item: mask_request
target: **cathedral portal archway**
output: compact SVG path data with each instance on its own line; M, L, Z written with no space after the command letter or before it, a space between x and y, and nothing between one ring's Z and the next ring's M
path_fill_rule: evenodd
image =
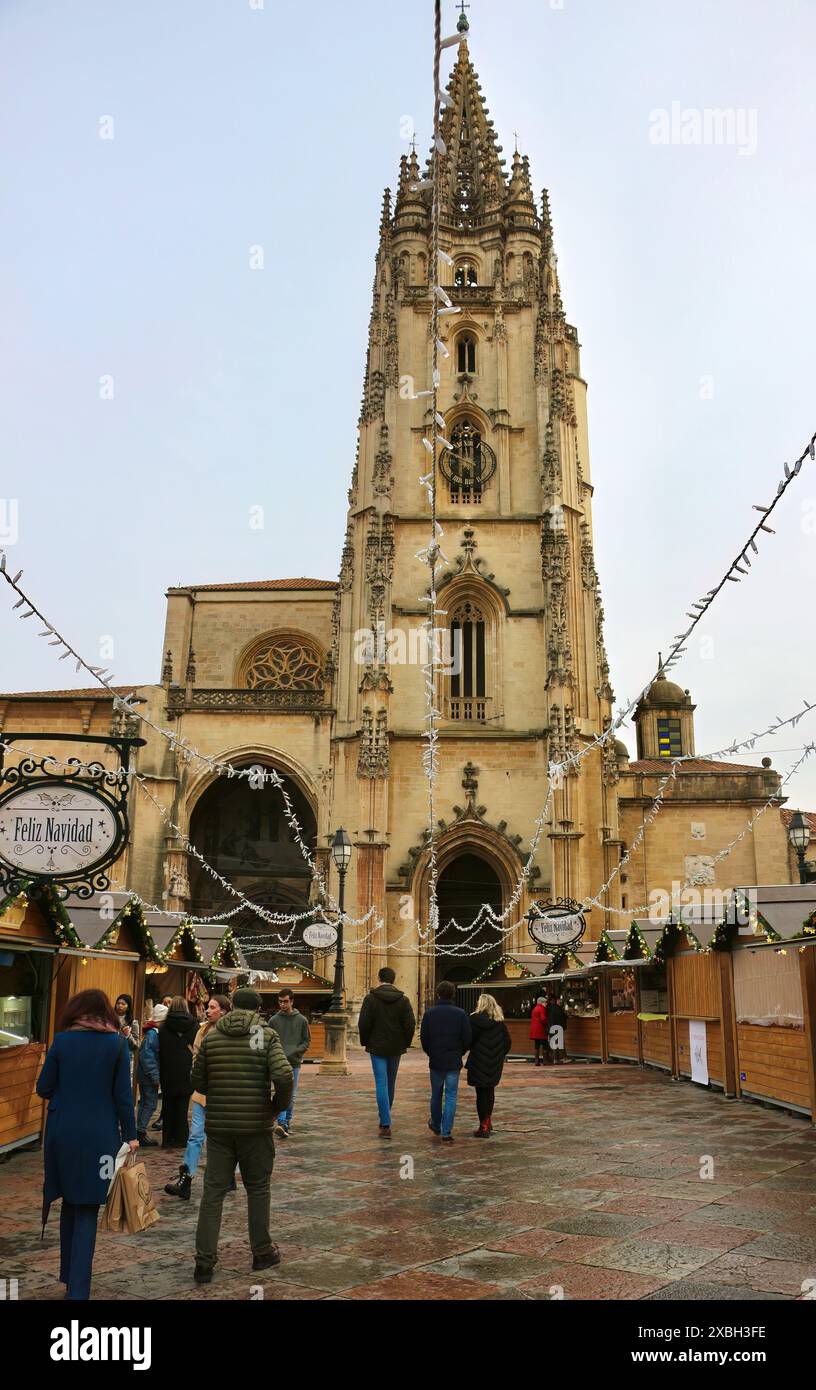
M220 777L210 784L197 801L190 819L190 840L211 866L243 894L270 912L299 913L309 905L312 875L287 819L281 790L267 783L254 788L247 779ZM229 918L238 938L270 936L270 950L259 952L256 945L245 947L250 964L262 969L281 957L281 938L289 933L290 925L275 926L248 908ZM190 861L191 908L194 915L213 915L234 911L238 901L193 857ZM282 778L309 853L314 856L317 836L316 815L310 803L293 778ZM299 926L287 944L286 955L303 942Z
M466 850L453 858L442 870L438 878L437 897L439 912L436 959L436 984L445 979L464 984L477 978L503 953L502 937L486 913L479 915L482 904L488 904L497 915L502 909L502 887L498 874L485 857ZM467 941L467 951L453 955L445 954L446 948L458 946ZM463 931L457 929L466 926L470 929Z

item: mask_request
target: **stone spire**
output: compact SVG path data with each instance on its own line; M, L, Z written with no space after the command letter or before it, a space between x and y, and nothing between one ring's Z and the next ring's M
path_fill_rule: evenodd
M447 89L449 101L442 114L441 133L447 147L441 202L441 217L457 227L474 227L485 213L499 208L504 200L507 189L500 147L497 142L493 123L483 99L478 76L470 60L467 42L463 40Z

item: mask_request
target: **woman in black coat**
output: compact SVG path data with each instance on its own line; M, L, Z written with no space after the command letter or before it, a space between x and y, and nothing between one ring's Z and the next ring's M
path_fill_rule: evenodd
M505 1058L512 1045L511 1037L504 1020L503 1011L493 996L482 994L478 998L476 1010L470 1017L472 1033L472 1043L467 1062L467 1083L475 1088L479 1126L472 1136L485 1139L490 1137L492 1130L492 1118L495 1096L495 1089L500 1083Z
M198 1027L182 996L173 997L171 1007L159 1031L159 1062L162 1099L162 1144L168 1148L185 1147L189 1138L188 1121L188 1109L192 1091L191 1072L194 1042Z

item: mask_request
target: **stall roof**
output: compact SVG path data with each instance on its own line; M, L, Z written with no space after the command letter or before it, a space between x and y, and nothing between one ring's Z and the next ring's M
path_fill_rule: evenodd
M126 892L110 892L103 894L97 893L87 899L65 899L65 909L82 946L91 949L97 946L132 899L132 895Z
M766 885L742 887L736 889L737 893L747 897L750 907L757 912L761 926L763 919L781 940L790 940L803 935L806 926L816 912L816 884Z

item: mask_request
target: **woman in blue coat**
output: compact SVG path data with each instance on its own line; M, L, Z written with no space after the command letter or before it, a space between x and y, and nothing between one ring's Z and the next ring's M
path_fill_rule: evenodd
M49 1101L44 1148L44 1217L52 1201L62 1197L60 1225L60 1282L67 1285L66 1299L89 1299L99 1206L104 1205L113 1174L115 1158L123 1142L138 1148L127 1043L120 1033L119 1022L106 995L100 990L85 990L69 1000L62 1013L59 1030L47 1054L36 1087L38 1094Z

